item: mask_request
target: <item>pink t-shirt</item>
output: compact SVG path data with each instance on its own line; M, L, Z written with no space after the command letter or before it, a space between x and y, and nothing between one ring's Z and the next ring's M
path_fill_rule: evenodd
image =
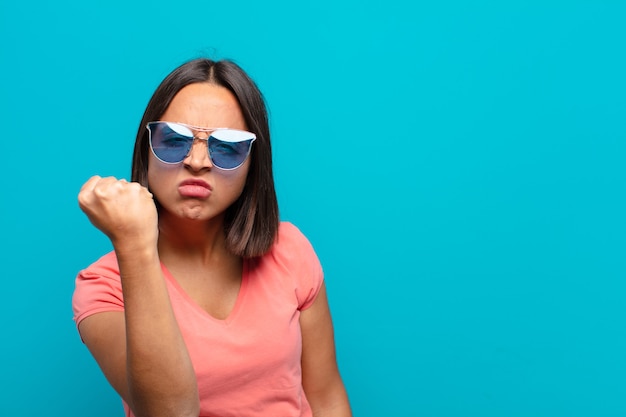
M311 416L311 411L302 387L301 374L301 333L299 323L300 312L312 304L323 283L323 272L319 261L307 238L291 223L282 222L279 228L278 239L270 251L261 258L245 261L241 286L234 308L225 320L215 319L198 306L182 289L164 266L162 266L174 312L196 371L201 405L200 416L238 417L257 416ZM118 267L115 255L112 251L78 274L73 299L74 319L77 325L87 316L103 311L123 311L124 304ZM124 402L127 417L133 416Z

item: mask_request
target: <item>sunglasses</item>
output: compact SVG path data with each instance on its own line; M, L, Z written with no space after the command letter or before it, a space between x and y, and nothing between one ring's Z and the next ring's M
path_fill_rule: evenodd
M167 164L176 164L181 162L187 157L195 140L206 140L210 160L215 167L224 170L233 170L241 166L247 158L250 152L252 144L256 139L256 135L248 131L226 128L204 128L178 123L158 121L148 123L146 127L149 132L149 140L151 149L156 158ZM198 138L193 132L210 132L210 136L206 138Z

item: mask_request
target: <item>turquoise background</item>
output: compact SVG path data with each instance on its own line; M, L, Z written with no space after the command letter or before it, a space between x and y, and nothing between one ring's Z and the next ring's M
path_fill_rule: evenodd
M22 2L3 0L0 6L0 109L2 152L0 221L3 275L0 416L121 417L122 406L77 335L72 319L71 298L76 273L111 247L78 209L76 195L83 182L93 174L129 177L134 134L150 95L164 76L183 61L200 56L235 59L258 83L270 104L276 178L283 219L294 222L309 236L323 262L335 324L338 358L356 416L510 417L521 416L626 416L626 220L626 3L621 1L474 1L411 2L407 1L225 2L193 1Z

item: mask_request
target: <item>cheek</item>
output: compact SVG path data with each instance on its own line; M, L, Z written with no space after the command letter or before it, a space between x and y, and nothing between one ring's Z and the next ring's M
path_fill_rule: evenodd
M155 158L152 154L148 163L148 187L151 192L159 189L163 185L175 179L175 173L179 170L179 165L174 164L172 165L163 163L155 159Z
M232 182L236 182L245 181L247 176L248 170L247 166L243 166L235 170L225 170L215 169L214 172L216 175L222 178L226 181Z
M239 168L235 170L231 171L225 171L217 169L214 170L216 180L220 181L226 188L231 190L239 196L243 190L246 183L247 178L249 171L249 163L247 163Z

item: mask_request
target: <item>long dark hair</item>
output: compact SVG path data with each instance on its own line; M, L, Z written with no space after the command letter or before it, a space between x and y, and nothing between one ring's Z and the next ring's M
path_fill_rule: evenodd
M131 174L132 181L136 181L149 188L147 172L150 151L148 133L146 126L148 122L160 120L174 97L184 87L192 83L207 82L227 88L238 100L248 130L256 134L257 139L252 147L250 167L245 186L241 196L226 210L224 225L227 247L234 254L247 258L259 257L268 251L276 238L279 222L278 206L273 177L271 146L268 116L264 98L254 81L235 62L228 60L213 61L209 59L201 58L189 61L178 67L167 76L156 89L147 106L138 129L133 156Z

